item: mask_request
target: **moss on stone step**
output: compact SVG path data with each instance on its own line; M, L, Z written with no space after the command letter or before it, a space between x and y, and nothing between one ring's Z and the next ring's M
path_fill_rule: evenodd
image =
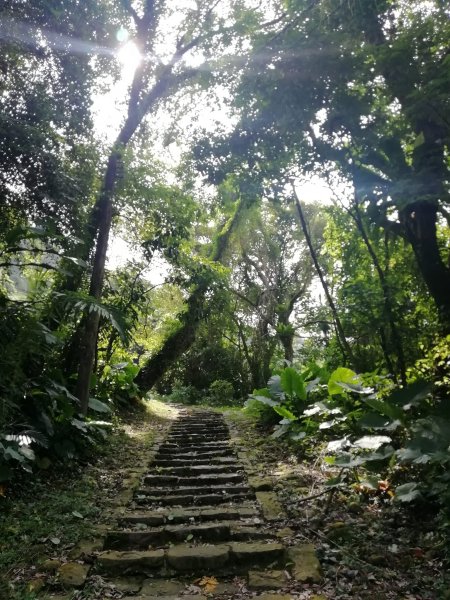
M227 564L229 557L229 546L222 545L220 546L207 546L187 547L183 545L173 547L168 550L166 555L168 565L178 571L183 572L203 571L208 572L208 571L217 572L217 570Z
M150 570L155 570L164 565L164 550L157 550L155 551L135 552L131 551L127 552L107 551L99 555L98 560L98 564L101 570L112 573L120 574L125 573L144 573Z
M303 545L295 546L288 549L288 561L292 564L291 571L294 579L300 582L315 583L320 583L322 579L321 568L320 563L316 555L315 548L313 544L305 544Z

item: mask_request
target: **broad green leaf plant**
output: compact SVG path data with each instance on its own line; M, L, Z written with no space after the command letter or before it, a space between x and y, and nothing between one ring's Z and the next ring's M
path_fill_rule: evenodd
M267 387L253 392L245 405L250 409L258 403L281 419L274 426L272 437L277 438L284 436L295 442L312 440L322 442L327 453L326 462L340 469L340 474L326 482L330 489L350 484L357 491L377 490L379 482L389 480L390 497L399 502L430 501L444 506L450 499L450 409L447 402L432 394L432 384L424 379L419 379L405 387L382 393L364 383L365 377L341 366L329 375L315 364L299 370L289 366L272 376Z

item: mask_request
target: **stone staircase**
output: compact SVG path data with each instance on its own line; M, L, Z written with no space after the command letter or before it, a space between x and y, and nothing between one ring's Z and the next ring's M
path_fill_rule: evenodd
M207 576L229 581L238 574L248 576L248 585L254 589L279 589L289 580L301 579L302 567L295 548L287 549L281 542L281 535L276 526L281 508L272 492L258 491L258 486L265 489L261 482L253 487L249 483L243 463L230 440L230 434L222 415L209 411L184 409L172 426L167 438L159 447L149 470L135 491L133 501L119 519L117 529L108 531L103 550L97 558L97 570L126 593L139 594L128 598L177 600L202 599L203 595L187 595L190 581ZM222 583L213 589L213 593L231 597L235 594L232 583Z

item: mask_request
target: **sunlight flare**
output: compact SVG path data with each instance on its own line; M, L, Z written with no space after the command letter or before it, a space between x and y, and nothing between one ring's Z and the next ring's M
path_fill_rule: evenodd
M117 57L123 69L134 72L142 60L142 56L134 42L130 41L125 44L119 49L117 53Z

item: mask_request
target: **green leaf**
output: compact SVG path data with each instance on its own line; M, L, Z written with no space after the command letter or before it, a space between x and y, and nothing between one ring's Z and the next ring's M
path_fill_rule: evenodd
M329 395L343 394L343 387L337 383L347 384L358 385L360 382L357 374L353 371L347 368L343 367L339 367L332 373L328 382L328 391Z
M72 515L75 517L80 519L84 519L84 517L80 512L76 511L72 511Z
M87 432L87 427L86 422L82 421L78 419L73 418L71 421L71 424L75 427L81 431L86 432Z
M418 484L413 482L409 482L400 486L395 489L395 499L400 502L410 502L418 499L422 497Z
M416 137L413 144L413 148L415 149L424 144L425 142L425 137L423 131L421 131Z
M336 452L342 450L349 447L350 443L347 436L344 436L346 437L337 440L333 440L328 443L327 447L327 451L334 452Z
M111 412L111 408L104 403L97 399L93 397L89 398L89 408L97 412L104 413L109 413Z
M24 456L17 451L13 449L14 448L7 446L4 452L5 457L9 457L20 462L24 462L25 458Z
M23 446L19 448L19 452L25 456L28 460L35 460L35 454L33 450L29 447L27 446Z
M298 419L297 418L293 413L283 406L274 406L274 411L281 416L290 421L294 421Z
M270 398L268 398L264 396L250 396L250 399L252 399L272 407L279 406L279 401L276 401Z
M393 421L388 417L379 414L373 413L367 413L358 420L357 424L360 428L364 429L385 430L390 432L395 430L403 424L397 419Z
M345 468L351 468L363 465L365 462L365 458L361 456L354 456L348 452L337 457L336 456L335 465Z
M403 407L403 410L409 410L411 407L416 406L421 403L421 401L425 399L431 391L432 387L432 383L424 380L418 380L402 389L395 390L386 400L389 404Z
M402 409L396 406L392 405L386 401L375 398L365 398L365 403L373 409L382 415L386 416L394 420L398 420L402 423L404 416L404 414Z
M378 490L379 485L378 482L379 478L377 477L368 477L368 478L360 480L359 485L365 488L367 488L371 490Z
M329 410L325 404L321 402L318 402L311 405L305 411L304 409L303 415L307 416L308 417L318 414L322 414L330 412L329 411Z
M281 384L281 379L279 375L274 375L269 379L268 384L268 386L270 394L272 397L281 397L283 396L283 392Z
M306 400L307 395L306 390L305 383L303 379L299 373L292 367L286 367L282 372L280 377L282 390L291 397L295 395L296 396L303 401Z
M356 441L354 442L354 446L361 449L378 450L378 448L384 444L391 442L391 438L387 436L378 436L364 436Z
M395 452L394 448L390 445L385 445L375 452L363 455L365 462L385 461L386 459L391 457Z
M287 434L290 428L290 425L284 424L275 427L273 432L271 435L272 438L276 439L283 436Z
M339 476L328 479L325 483L325 486L330 489L335 489L343 486L343 482L340 476Z

